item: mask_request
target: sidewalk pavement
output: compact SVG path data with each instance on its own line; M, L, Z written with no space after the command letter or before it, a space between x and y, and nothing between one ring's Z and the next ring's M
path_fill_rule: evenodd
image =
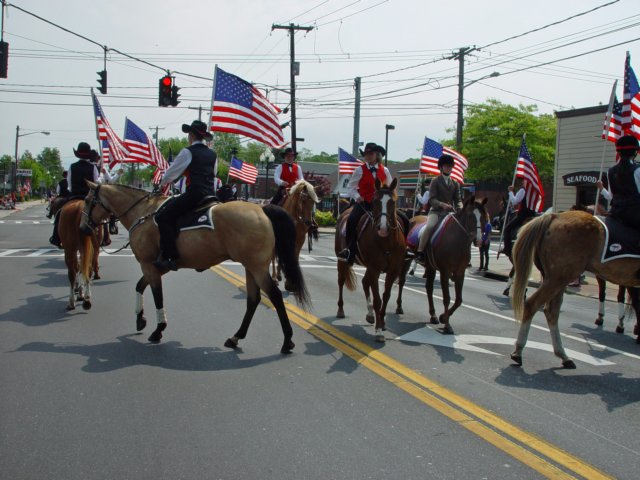
M499 259L495 259L496 253L492 250L489 260L489 270L486 272L476 272L479 265L479 256L472 256L472 267L469 267L469 273L475 276L481 276L491 279L506 282L511 268L511 261L504 255L500 255ZM574 287L567 286L565 290L566 294L571 294L598 299L598 287L595 275L589 272L585 272L585 277L580 286ZM618 290L618 286L607 282L606 297L609 301L615 302L617 297ZM529 282L529 286L538 287L541 282L541 275L534 265ZM319 233L324 236L335 235L335 227L319 227ZM500 237L494 233L492 236L492 244L497 247Z
M15 210L0 210L0 218L4 218L13 214L24 210L31 207L41 205L46 205L46 200L44 201L40 199L35 199L37 200L33 200L26 202L17 202Z

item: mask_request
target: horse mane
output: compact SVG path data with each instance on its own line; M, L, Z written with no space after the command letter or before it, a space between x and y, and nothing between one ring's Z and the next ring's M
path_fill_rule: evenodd
M127 189L139 192L149 193L149 192L141 188L131 186L122 184L116 184L118 183L114 184L104 184L107 185Z
M314 187L310 183L303 179L297 181L290 189L289 194L292 196L298 193L302 188L306 186L307 191L314 202L318 203L319 201L316 193Z

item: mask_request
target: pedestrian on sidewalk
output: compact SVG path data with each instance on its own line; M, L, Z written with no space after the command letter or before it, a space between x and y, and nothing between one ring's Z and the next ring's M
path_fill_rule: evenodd
M489 259L489 250L491 242L491 238L492 228L491 223L487 222L484 227L481 238L481 244L479 248L480 252L480 266L478 271L488 271Z

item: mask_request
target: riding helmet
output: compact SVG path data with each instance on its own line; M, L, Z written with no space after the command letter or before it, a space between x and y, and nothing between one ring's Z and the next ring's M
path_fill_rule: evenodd
M450 155L446 154L444 154L439 158L438 163L438 169L442 169L443 166L448 165L453 167L455 163L455 162L454 158Z

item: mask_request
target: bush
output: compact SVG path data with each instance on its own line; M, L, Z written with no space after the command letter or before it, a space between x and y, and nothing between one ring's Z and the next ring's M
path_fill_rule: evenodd
M318 226L323 227L336 226L336 220L331 212L315 211L315 219Z

